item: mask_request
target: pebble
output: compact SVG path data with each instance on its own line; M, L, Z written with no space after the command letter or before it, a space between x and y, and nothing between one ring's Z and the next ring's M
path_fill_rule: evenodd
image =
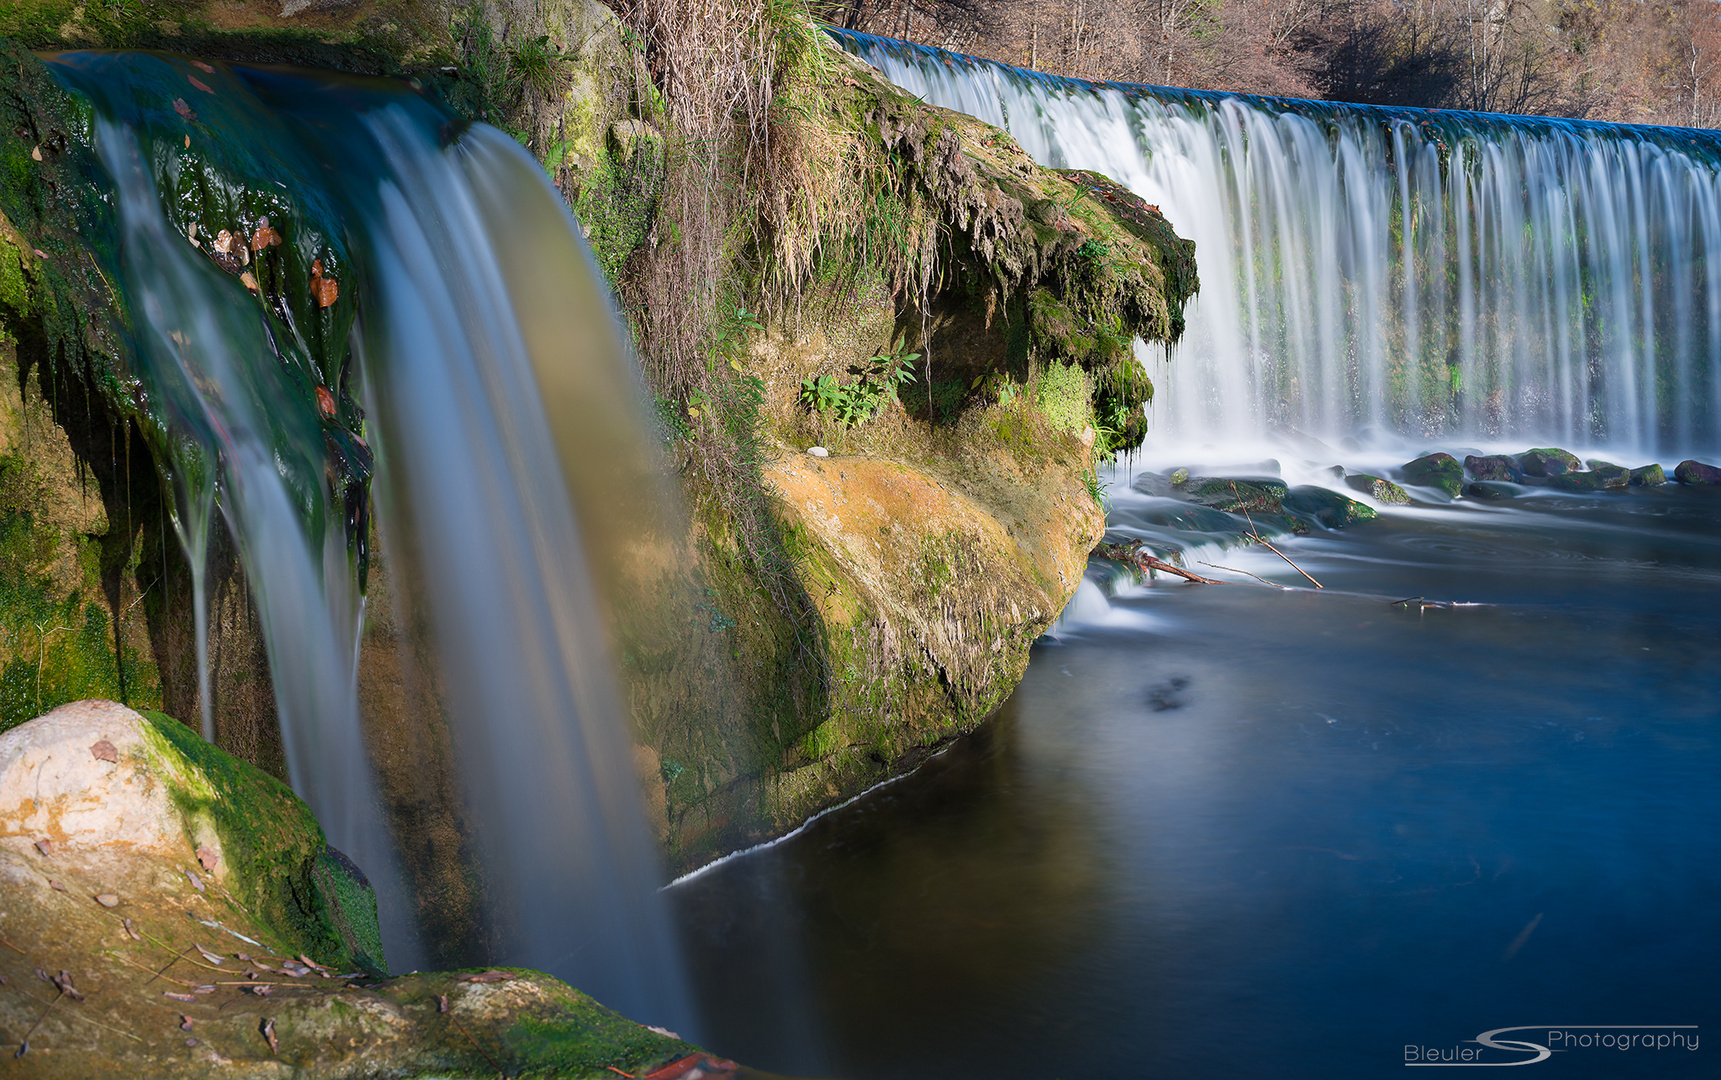
M825 458L829 456L829 451L825 448L821 446L812 446L806 451L809 455L820 458Z
M117 906L119 902L119 897L114 894L98 894L94 897L98 903L107 908L112 908Z

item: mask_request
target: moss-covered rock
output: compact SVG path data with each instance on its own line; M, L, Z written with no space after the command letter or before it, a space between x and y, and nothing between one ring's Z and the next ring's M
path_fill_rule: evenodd
M1639 487L1663 486L1668 481L1661 465L1657 464L1649 464L1631 470L1629 476L1630 486Z
M1463 467L1449 454L1438 452L1412 460L1401 466L1401 475L1406 483L1416 486L1437 488L1456 498L1463 488Z
M1230 513L1278 513L1290 489L1286 483L1274 477L1231 478L1227 477L1193 477L1180 487L1184 496L1205 506Z
M1691 459L1686 459L1675 468L1675 478L1679 483L1691 486L1710 486L1721 485L1721 468Z
M1355 473L1346 476L1345 481L1350 488L1367 494L1379 502L1389 505L1407 505L1410 501L1409 495L1397 484L1390 480L1364 473Z
M1535 448L1516 456L1524 476L1540 478L1548 478L1580 469L1582 465L1576 456L1564 450L1556 448Z
M1311 485L1300 485L1289 490L1282 500L1284 510L1295 517L1311 521L1329 529L1341 529L1356 523L1374 520L1379 516L1374 508L1322 487Z
M1483 456L1467 455L1464 461L1464 469L1474 480L1513 483L1522 483L1523 475L1514 459L1506 455Z
M308 809L276 780L206 744L170 717L141 715L111 702L79 702L0 735L0 885L5 891L5 950L0 951L0 1029L29 1039L13 1056L10 1075L70 1080L285 1075L314 1078L505 1075L592 1080L621 1073L638 1076L677 1060L717 1078L733 1076L738 1069L667 1033L626 1020L552 977L518 969L418 974L388 980L353 963L362 941L375 943L374 907L366 909L362 873L328 850ZM52 971L79 995L52 1008L57 987L43 980Z

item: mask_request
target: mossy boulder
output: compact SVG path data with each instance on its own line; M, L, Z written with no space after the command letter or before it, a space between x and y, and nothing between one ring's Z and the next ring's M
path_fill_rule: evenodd
M1183 487L1183 494L1192 501L1229 513L1279 513L1290 488L1285 482L1275 477L1228 478L1224 477L1199 477L1190 479Z
M1443 452L1437 452L1410 461L1401 466L1401 474L1406 483L1416 486L1436 488L1454 497L1460 494L1463 484L1463 468L1455 458Z
M1679 483L1691 486L1712 486L1721 485L1721 468L1691 459L1686 459L1675 468L1675 478Z
M1406 505L1410 503L1410 496L1397 483L1371 474L1356 473L1346 476L1345 481L1351 488L1365 493L1379 502L1389 505Z
M1377 519L1379 513L1372 507L1325 488L1312 485L1300 485L1289 490L1282 500L1284 510L1297 518L1310 520L1330 529L1340 529L1356 523Z
M1523 475L1517 464L1510 456L1502 455L1485 456L1467 455L1464 461L1464 471L1476 480L1515 483L1522 483Z
M1525 476L1540 478L1547 478L1578 470L1581 466L1579 459L1574 455L1562 449L1554 448L1536 448L1517 455L1519 466Z
M1662 466L1658 464L1649 464L1631 470L1629 475L1631 487L1650 487L1663 485L1668 481Z
M316 820L283 784L207 745L171 717L140 714L109 701L70 704L0 735L0 884L5 900L5 949L0 949L0 1030L29 1039L25 1050L9 1044L10 1075L53 1080L291 1076L312 1079L498 1075L595 1080L622 1074L640 1076L675 1062L714 1078L732 1077L739 1070L670 1034L631 1022L550 976L518 969L418 974L389 979L354 962L359 938L375 943L374 906L358 869L329 853ZM51 972L80 996L56 1001ZM348 880L326 889L331 874Z
M1595 477L1603 489L1619 489L1630 485L1630 469L1600 459L1592 459L1586 463L1588 467L1588 475ZM1561 486L1556 482L1551 482L1552 486ZM1566 475L1580 475L1570 473Z

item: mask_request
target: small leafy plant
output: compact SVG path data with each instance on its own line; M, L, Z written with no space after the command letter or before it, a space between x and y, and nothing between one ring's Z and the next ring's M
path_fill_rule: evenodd
M855 427L874 419L888 403L899 402L901 388L915 379L913 365L921 354L904 352L905 340L899 336L887 350L872 357L863 365L853 365L848 369L853 381L841 382L832 374L805 378L801 383L800 400L809 411L829 417L844 427Z

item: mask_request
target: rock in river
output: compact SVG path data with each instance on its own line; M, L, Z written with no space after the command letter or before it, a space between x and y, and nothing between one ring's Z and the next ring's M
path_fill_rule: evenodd
M1630 485L1643 487L1664 485L1667 481L1663 468L1658 464L1651 464L1630 470Z
M1463 467L1449 454L1438 452L1415 459L1402 466L1402 473L1405 480L1412 485L1437 488L1454 497L1459 495L1463 485Z
M1252 477L1245 479L1217 477L1191 478L1183 487L1184 494L1193 501L1225 512L1276 513L1281 512L1282 502L1289 490L1284 481L1274 477Z
M1682 484L1697 486L1706 486L1721 485L1721 468L1689 459L1680 463L1675 470L1675 479Z
M1580 467L1579 459L1565 450L1554 448L1536 448L1518 455L1519 466L1525 476L1543 478L1552 477L1576 470Z
M1464 460L1464 468L1475 480L1514 483L1521 483L1524 475L1511 457L1505 455L1483 456L1468 455Z
M1379 502L1389 505L1407 505L1410 501L1410 497L1404 489L1392 481L1368 474L1357 473L1346 476L1345 481L1351 488L1365 493Z
M1322 487L1311 485L1302 485L1291 489L1282 501L1284 510L1299 518L1311 520L1327 528L1339 529L1358 522L1375 520L1379 513L1372 507Z

